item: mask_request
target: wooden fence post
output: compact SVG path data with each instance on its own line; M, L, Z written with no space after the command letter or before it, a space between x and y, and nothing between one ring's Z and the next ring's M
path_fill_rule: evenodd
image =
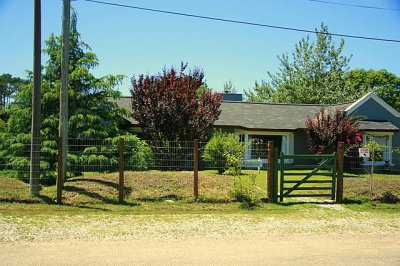
M278 162L279 154L278 149L276 146L274 149L274 154L273 156L274 160L273 164L274 164L273 185L273 203L277 203L278 201L278 175L279 167Z
M336 199L336 203L342 203L343 199L343 181L344 161L344 144L343 142L339 142L338 144L337 153L337 180Z
M199 183L198 179L198 175L199 157L199 141L198 139L194 139L193 144L194 144L193 155L193 162L194 180L194 195L195 201L197 201L199 193L198 190L198 183Z
M273 202L274 184L274 142L272 141L268 141L268 161L267 180L267 196L270 202Z
M119 203L123 203L124 201L124 149L125 143L124 138L120 138L119 141L118 149L119 157L119 162L118 167L119 165L119 187L118 185L119 191Z
M62 204L62 196L63 178L63 172L62 165L63 165L62 161L63 161L62 154L63 144L62 139L63 138L59 137L58 142L58 159L57 164L58 162L58 170L56 182L57 198L57 204Z

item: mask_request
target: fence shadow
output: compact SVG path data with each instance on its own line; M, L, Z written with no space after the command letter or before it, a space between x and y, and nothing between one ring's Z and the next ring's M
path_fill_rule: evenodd
M313 200L315 201L309 200L311 201L302 201L284 202L277 202L278 205L285 206L303 205L307 204L322 205L335 205L336 203L336 202L332 200L333 201L323 201Z

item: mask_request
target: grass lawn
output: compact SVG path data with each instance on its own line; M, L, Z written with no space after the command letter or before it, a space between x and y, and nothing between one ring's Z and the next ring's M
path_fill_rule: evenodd
M238 203L234 202L232 191L234 187L234 177L223 175L219 175L214 171L200 171L199 176L199 204L194 204L193 193L193 172L187 171L177 172L163 171L146 171L142 172L126 172L124 193L125 205L118 206L118 173L101 174L97 173L85 173L85 175L68 179L64 184L63 197L63 204L71 206L75 206L79 209L107 209L121 211L136 205L138 212L155 211L162 213L172 211L168 209L173 205L174 211L180 212L205 211L214 210L224 212L238 211ZM400 176L375 175L372 179L368 176L354 176L346 174L344 180L344 196L347 203L358 203L377 204L371 200L387 191L400 197ZM55 186L42 186L39 198L29 194L29 185L15 178L0 177L0 202L31 203L55 203L56 191ZM256 196L260 198L266 198L266 181L267 175L266 171L244 170L239 179L253 179L256 186ZM293 204L293 200L285 199L287 205ZM270 204L263 204L265 209L271 210ZM291 176L290 179L301 179L301 176ZM53 207L58 210L63 207Z

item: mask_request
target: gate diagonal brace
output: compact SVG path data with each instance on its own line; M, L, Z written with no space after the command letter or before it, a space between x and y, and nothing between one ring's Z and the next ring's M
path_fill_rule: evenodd
M333 158L328 158L330 159L325 159L318 167L314 169L309 173L301 180L300 180L291 188L286 191L283 195L283 196L287 196L292 192L297 189L300 185L306 181L311 177L317 173L322 167L327 165L328 164L332 162Z

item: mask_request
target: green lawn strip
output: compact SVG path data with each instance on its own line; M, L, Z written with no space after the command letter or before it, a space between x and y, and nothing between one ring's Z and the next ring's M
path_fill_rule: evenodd
M186 214L236 214L267 215L280 215L294 217L294 216L301 217L307 216L310 211L323 210L326 212L324 215L332 213L339 215L343 212L336 212L337 209L350 211L400 215L400 204L377 204L373 203L351 204L338 205L330 204L297 203L271 204L262 204L260 208L251 210L241 209L238 203L225 203L221 204L201 203L190 203L178 201L176 202L142 202L136 205L95 204L79 205L59 205L42 203L38 204L10 203L0 202L0 214L3 215L23 216L28 215L58 215L63 216L89 214L87 215L96 214L140 215L146 214L157 215Z
M142 172L125 172L125 201L128 206L152 202L177 201L187 204L193 203L193 172L189 171L175 172L146 171ZM95 173L85 173L85 175L68 179L64 184L63 195L63 203L70 205L100 205L105 204L114 205L118 204L118 173L103 174ZM374 179L359 177L344 177L344 197L350 199L348 203L352 202L357 203L370 200L382 195L387 190L400 197L400 178L387 177L382 176ZM40 203L55 203L56 190L54 185L50 186L43 185L38 198L29 194L29 184L14 178L0 177L0 202ZM232 201L232 191L234 184L233 177L225 175L218 175L216 170L199 172L199 201L203 203L228 203ZM255 184L258 188L257 195L261 198L266 197L266 184L267 174L265 170L259 173L255 170L243 170L240 179L246 179L255 178ZM288 176L286 180L298 180L305 176ZM304 184L309 187L320 185L318 184ZM323 179L328 178L323 176L318 176L314 178ZM308 171L295 171L306 174Z

